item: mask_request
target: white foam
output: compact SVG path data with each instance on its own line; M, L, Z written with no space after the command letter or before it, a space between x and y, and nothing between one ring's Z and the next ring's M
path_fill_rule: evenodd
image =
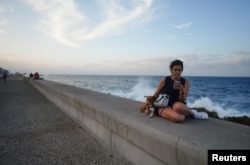
M145 79L141 78L140 77L137 81L137 82L129 91L125 92L123 91L118 89L110 91L102 91L105 93L110 93L110 94L122 97L128 98L134 100L141 101L145 101L145 97L143 96L153 95L156 89L150 86L150 80Z
M226 116L244 116L242 115L250 116L250 113L238 111L238 110L231 108L225 108L223 104L220 104L212 101L210 98L206 97L202 97L192 102L188 102L188 106L191 108L204 108L211 112L213 111L217 112L220 118L222 118ZM149 95L153 95L156 89L156 87L154 87L150 86L150 80L139 78L138 81L128 93L127 91L127 93L121 90L117 90L109 92L113 95L117 95L118 96L127 98L139 101L145 101L144 95L145 96Z
M140 78L135 86L133 86L133 87L129 93L127 93L127 97L138 101L145 101L145 97L143 96L146 96L153 95L156 89L154 89L154 88L150 86L150 81L142 78Z
M250 113L238 111L238 110L231 108L224 108L226 107L222 104L217 103L212 101L210 98L206 97L202 97L192 102L194 103L188 102L188 106L192 108L204 108L211 112L213 111L217 112L220 118L222 118L226 116L244 116L242 115L250 116ZM128 98L139 101L145 101L145 100L144 96L151 95L153 95L156 89L156 87L154 87L150 86L150 80L144 79L140 78L142 79L138 79L138 81L133 87L130 92L126 93L125 93L122 91L116 91L114 94L113 92L111 93L119 96Z
M210 98L206 97L201 97L200 99L196 100L192 103L189 102L188 105L189 107L194 108L204 108L208 110L209 111L213 111L217 112L220 118L222 118L226 116L244 116L242 115L250 116L250 113L244 112L244 113L234 109L228 108L224 108L223 105L217 103L212 101Z

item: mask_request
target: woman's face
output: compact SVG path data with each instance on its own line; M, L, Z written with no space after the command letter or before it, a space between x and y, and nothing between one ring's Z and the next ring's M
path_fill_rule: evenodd
M172 76L176 77L180 77L182 73L183 69L181 65L174 65L174 66L171 71Z

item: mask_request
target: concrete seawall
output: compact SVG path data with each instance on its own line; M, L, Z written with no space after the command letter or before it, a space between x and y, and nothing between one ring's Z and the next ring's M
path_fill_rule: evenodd
M206 121L196 120L189 120L182 124L173 123L158 117L150 119L146 115L139 113L139 107L142 103L134 101L91 91L57 83L44 80L34 81L30 80L30 83L68 115L96 138L103 145L108 148L110 152L118 152L134 164L159 165L165 164L174 165L180 165L207 164L207 149L250 149L250 127L216 119L210 119Z

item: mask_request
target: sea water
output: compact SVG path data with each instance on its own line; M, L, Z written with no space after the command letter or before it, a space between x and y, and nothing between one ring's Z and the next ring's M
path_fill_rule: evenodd
M190 81L190 89L188 99L188 107L198 108L203 107L210 111L217 111L220 117L229 116L241 116L245 115L250 117L250 78L246 77L184 77ZM44 78L48 80L54 81L70 85L95 91L113 95L128 98L134 100L141 101L145 101L144 96L153 95L157 87L162 76L115 76L107 75L109 76L99 75L46 75Z

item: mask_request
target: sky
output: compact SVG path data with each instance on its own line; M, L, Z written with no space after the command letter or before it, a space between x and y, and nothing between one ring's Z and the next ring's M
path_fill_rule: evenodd
M131 75L168 75L170 62L178 58L184 62L184 70L183 75L188 76L250 76L250 0L244 0L125 0L8 0L0 0L0 67L7 69L12 72L28 73L33 72L38 72L42 74L66 74Z

